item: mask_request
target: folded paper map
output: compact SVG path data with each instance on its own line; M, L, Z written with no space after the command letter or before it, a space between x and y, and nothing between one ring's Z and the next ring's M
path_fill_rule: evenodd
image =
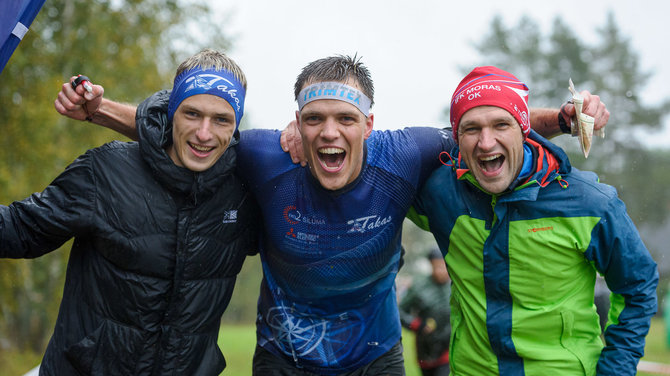
M578 137L581 149L585 157L588 158L594 132L594 118L582 112L583 106L583 97L577 92L570 77L569 82L569 89L573 97L572 99L576 110L576 118L573 122L571 130L572 132L572 136ZM594 133L599 137L604 137L604 130L600 129Z

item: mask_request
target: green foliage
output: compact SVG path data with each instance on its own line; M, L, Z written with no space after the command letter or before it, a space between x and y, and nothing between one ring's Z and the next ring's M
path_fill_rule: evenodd
M0 203L6 205L43 189L73 160L88 149L121 137L112 131L63 118L54 109L53 103L63 83L75 74L84 74L106 87L106 97L136 104L155 91L170 87L174 71L181 60L204 47L226 50L229 46L220 23L211 21L214 15L202 1L188 0L51 0L46 2L0 76L0 115L2 131L0 147ZM52 331L61 296L69 247L68 243L59 250L36 260L0 260L0 353L14 349L28 350L41 354Z
M14 349L3 349L0 353L0 372L0 376L12 376L23 375L38 365L43 356L42 351L38 352L35 352L27 350L22 351Z
M225 358L227 365L222 375L251 375L253 355L256 347L256 332L254 323L250 323L243 325L222 325L219 333L218 344Z
M262 269L260 261L260 255L247 257L239 274L237 279L231 301L224 314L222 320L223 323L227 323L236 324L240 323L251 324L255 322L257 311L257 304L262 276Z

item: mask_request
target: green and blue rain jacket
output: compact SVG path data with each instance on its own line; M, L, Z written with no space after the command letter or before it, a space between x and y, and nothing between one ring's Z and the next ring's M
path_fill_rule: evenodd
M638 361L642 356L651 318L657 311L656 287L658 282L657 268L613 187L599 183L596 174L572 168L566 155L561 149L532 131L526 143L532 148L533 164L531 176L509 191L496 195L484 192L459 158L436 170L426 183L408 217L421 227L433 233L445 257L452 280L451 315L452 330L450 359L453 375L635 375ZM597 272L603 275L612 294L610 312L603 343L594 301L594 285ZM456 147L450 155L459 155Z

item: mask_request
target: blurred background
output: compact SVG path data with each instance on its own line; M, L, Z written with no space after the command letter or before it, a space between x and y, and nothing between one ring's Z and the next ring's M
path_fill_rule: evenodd
M652 328L655 349L646 349L649 360L670 359L670 334L661 317L670 285L670 163L670 67L670 51L664 38L670 3L657 1L641 3L626 1L554 1L541 4L528 1L469 1L465 2L376 0L331 2L251 0L47 0L0 76L0 204L6 205L41 190L83 151L122 136L106 129L62 118L52 107L61 84L76 74L84 74L105 87L106 98L136 104L159 89L170 89L177 63L206 46L224 51L239 63L249 79L243 128L283 128L294 116L293 82L303 66L312 60L336 54L359 55L371 71L375 84L375 129L390 129L421 125L441 127L448 125L448 102L461 77L477 65L496 65L515 74L531 88L530 107L558 107L569 98L568 79L572 78L578 90L586 89L601 96L611 114L604 139L595 139L588 160L580 153L577 139L564 134L552 140L569 150L573 166L598 172L601 182L615 186L660 269L659 312ZM21 375L38 364L51 333L60 301L70 243L59 250L36 260L0 260L0 375ZM232 301L223 319L225 327L238 326L252 333L261 273L258 257L249 257L240 275ZM404 228L405 265L398 278L400 290L411 283L413 276L429 272L424 255L433 244L432 236L407 222ZM226 374L237 375L231 358Z

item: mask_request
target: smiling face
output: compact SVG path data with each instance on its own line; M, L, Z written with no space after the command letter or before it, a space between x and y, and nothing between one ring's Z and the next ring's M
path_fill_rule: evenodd
M227 101L217 96L206 94L199 94L184 99L175 112L173 120L173 143L166 151L176 165L198 172L206 170L215 164L228 147L235 129L235 112Z
M354 105L339 100L323 99L307 103L301 110L296 112L296 117L298 122L305 154L311 173L325 189L334 190L342 188L356 179L362 170L364 151L364 142L369 137L373 127L373 114L366 118Z
M496 194L505 191L519 174L523 164L523 136L519 124L511 114L502 108L491 106L481 106L470 109L461 117L458 129L458 137L461 155L466 164L482 188L490 193Z

